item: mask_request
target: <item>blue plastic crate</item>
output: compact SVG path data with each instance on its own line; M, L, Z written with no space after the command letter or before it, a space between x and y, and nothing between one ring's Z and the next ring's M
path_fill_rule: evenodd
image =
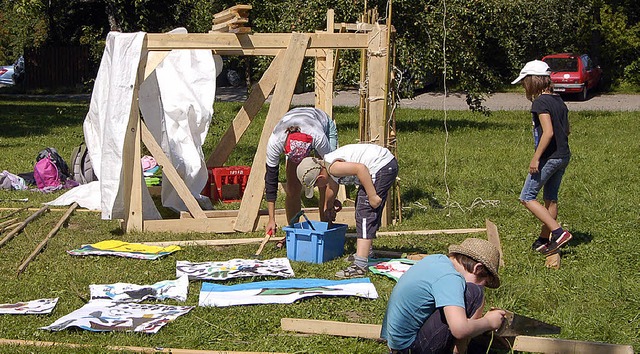
M328 222L312 221L311 222L315 230L311 229L309 223L305 221L294 224L293 227L287 226L282 228L286 233L286 240L287 258L291 260L315 263L322 263L343 255L346 231L348 225L332 223L331 228L328 229Z

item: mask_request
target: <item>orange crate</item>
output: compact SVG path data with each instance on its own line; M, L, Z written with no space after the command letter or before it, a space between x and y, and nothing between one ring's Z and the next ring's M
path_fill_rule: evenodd
M219 201L228 202L237 202L241 201L249 176L251 170L250 166L230 166L226 167L221 167L211 168L209 171L209 180L202 194L208 195L210 192L210 197L214 202Z

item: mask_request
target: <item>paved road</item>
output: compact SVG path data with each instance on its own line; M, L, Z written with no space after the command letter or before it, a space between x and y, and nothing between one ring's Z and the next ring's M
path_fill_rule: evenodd
M628 95L624 94L608 95L595 94L591 96L585 101L578 101L569 96L565 97L565 101L569 109L575 111L584 110L640 111L640 95ZM436 109L441 110L445 108L449 110L468 110L465 94L452 93L447 95L446 100L443 93L424 93L412 99L400 99L400 108ZM492 95L485 101L485 105L491 110L530 110L531 103L520 93L497 93ZM359 103L358 91L338 91L334 98L334 106L350 106L357 107ZM246 90L220 87L216 95L219 101L242 101L246 99ZM295 105L314 105L314 93L310 93L296 94L291 102Z
M640 111L640 95L617 94L613 95L595 93L585 101L578 101L569 96L565 97L565 102L571 111L587 110L616 111ZM452 93L447 95L446 100L443 93L424 93L412 99L400 99L399 108L429 109L442 110L446 107L447 110L468 110L464 94ZM497 93L490 96L485 102L485 106L491 110L530 110L530 102L520 93ZM219 87L216 93L216 101L237 102L245 101L247 97L246 88ZM23 98L33 98L57 100L74 99L89 101L90 97L88 94L72 95L13 95L0 93L0 99ZM359 96L356 90L349 91L338 91L334 97L334 106L359 106ZM314 105L314 92L293 95L292 105Z

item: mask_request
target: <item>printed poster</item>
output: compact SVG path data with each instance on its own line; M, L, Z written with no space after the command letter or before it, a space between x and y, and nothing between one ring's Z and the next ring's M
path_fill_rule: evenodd
M375 265L369 266L369 270L375 274L385 275L386 276L397 281L411 266L417 262L417 261L405 259L391 259L391 260L379 262Z
M203 283L199 298L199 306L210 307L222 307L240 305L271 304L288 304L303 298L315 296L356 296L370 299L374 299L378 297L377 291L368 278L361 278L342 280L332 280L308 278L304 279L292 279L257 282L227 286L213 283Z
M75 327L85 330L98 332L105 331L119 331L149 333L156 333L165 325L191 310L194 306L173 306L158 304L118 303L106 300L93 300L77 310L59 319L50 325L39 329L54 331L60 331L68 328Z
M287 258L276 258L267 260L245 259L232 259L228 261L194 263L186 261L177 261L176 268L176 276L179 277L186 274L190 280L224 280L233 278L248 277L256 277L271 276L287 278L294 277L294 273L289 261Z
M159 300L172 299L184 302L187 298L189 282L188 277L185 275L175 280L166 280L150 285L140 285L125 283L90 285L91 300L95 300L102 299L111 300L115 302L139 302L150 299L153 300Z
M46 299L41 299L24 302L20 302L11 304L0 304L0 314L50 314L54 308L57 304L58 298L44 298Z
M84 245L81 248L67 251L68 254L75 256L104 255L150 260L154 260L182 249L176 245L165 247L153 246L136 243L131 243L115 240L106 240L94 244Z

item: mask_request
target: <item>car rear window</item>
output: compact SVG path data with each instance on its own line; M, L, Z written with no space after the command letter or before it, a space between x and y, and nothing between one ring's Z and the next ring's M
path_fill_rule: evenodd
M574 72L578 71L578 63L577 58L548 58L544 60L549 66L552 72Z

